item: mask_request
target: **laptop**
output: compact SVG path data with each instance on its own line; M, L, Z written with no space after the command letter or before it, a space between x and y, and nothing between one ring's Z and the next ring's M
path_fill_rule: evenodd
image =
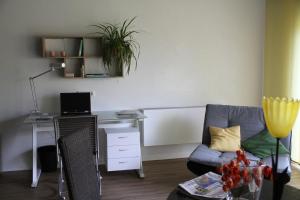
M91 96L90 92L77 92L73 93L60 93L60 100L61 114L62 116L71 115L90 115L91 113L91 102L90 98Z

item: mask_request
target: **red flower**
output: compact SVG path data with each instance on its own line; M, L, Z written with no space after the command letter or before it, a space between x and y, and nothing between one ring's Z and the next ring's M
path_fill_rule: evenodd
M272 168L268 166L265 166L263 169L263 173L266 178L270 178L270 177L272 173Z
M237 165L237 161L235 160L231 160L229 166L231 168L235 167Z
M244 184L248 183L254 179L256 185L259 186L261 185L260 168L258 167L262 167L263 163L262 161L257 162L257 166L253 167L249 167L250 163L250 161L246 156L245 152L242 150L237 150L236 153L237 157L229 162L230 163L225 164L219 168L218 169L219 172L223 174L221 180L222 178L223 184L223 189L225 192L235 187L239 184L246 183ZM264 176L272 179L272 168L271 168L267 166L263 167L263 174Z
M227 186L228 185L223 185L223 191L227 192L229 189Z
M250 160L249 160L245 158L244 160L243 158L243 161L247 167L248 166L250 165Z
M229 179L225 182L225 186L226 184L228 188L232 188L234 185L234 183L232 179L231 178L227 178Z

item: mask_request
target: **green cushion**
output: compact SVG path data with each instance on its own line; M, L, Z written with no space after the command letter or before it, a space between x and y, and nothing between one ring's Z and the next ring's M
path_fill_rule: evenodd
M271 152L275 153L276 151L276 138L272 137L268 131L269 130L264 130L259 133L258 134L251 137L242 142L242 147L247 151L260 158L263 158L271 156ZM279 145L279 154L288 154L289 152L285 146L280 142Z

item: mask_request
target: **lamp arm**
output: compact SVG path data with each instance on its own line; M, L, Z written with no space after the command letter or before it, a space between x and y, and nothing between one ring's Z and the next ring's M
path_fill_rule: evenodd
M28 78L30 79L34 79L39 77L52 71L54 71L54 69L52 68L50 69L35 76L33 77Z
M53 69L55 68L50 67L52 68L35 76L29 78L29 80L31 91L33 101L34 105L34 110L35 108L34 112L38 113L40 111L38 105L37 97L36 92L36 88L34 83L34 79L39 78L37 77L43 76L43 75L48 73L55 70Z

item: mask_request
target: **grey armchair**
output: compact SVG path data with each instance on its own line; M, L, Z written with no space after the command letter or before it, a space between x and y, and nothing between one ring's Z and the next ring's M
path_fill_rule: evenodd
M64 167L63 166L64 174L66 179L69 197L70 200L100 200L100 184L99 179L97 175L97 168L94 161L93 156L91 149L92 145L89 139L89 130L86 128L65 136L59 137L58 144Z
M262 108L258 107L237 106L221 105L216 105L208 104L206 107L206 111L203 132L202 142L192 153L188 159L187 166L194 174L201 175L209 171L216 171L216 168L221 165L223 161L232 160L235 156L235 152L221 152L210 149L209 150L210 140L209 126L213 126L225 128L237 125L240 125L241 129L241 140L243 141L248 138L252 136L257 134L266 128ZM290 154L284 154L279 156L279 161L278 172L282 172L288 166L288 174L292 173L291 172L291 163ZM285 147L290 150L291 133L287 138L282 139L281 141ZM248 158L252 160L258 160L260 159L248 152L246 152ZM272 167L271 161L271 157L268 157L262 160L268 165Z

